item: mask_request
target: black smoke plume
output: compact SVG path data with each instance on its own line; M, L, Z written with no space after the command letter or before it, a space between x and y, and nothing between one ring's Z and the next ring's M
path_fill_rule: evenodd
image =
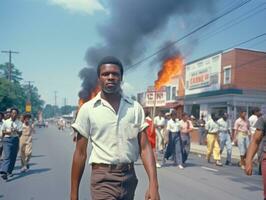
M91 47L88 48L85 58L89 66L97 66L97 64L102 57L111 55L117 57L122 60L125 68L144 55L147 41L157 40L151 36L155 34L160 35L165 29L171 17L177 17L181 16L188 21L191 14L197 13L200 17L195 19L199 21L210 14L213 9L214 0L137 0L114 0L109 1L107 18L106 22L98 27L98 31L103 39L103 44ZM91 91L86 83L91 83L93 79L91 76L93 75L97 77L95 72L94 74L89 70L83 69L80 73L81 78L83 78L82 86L86 87L79 93L83 96L88 94L83 90ZM154 59L161 62L163 58L170 56L178 50L170 48L164 52L158 55L158 57ZM82 73L92 73L89 75L82 75Z

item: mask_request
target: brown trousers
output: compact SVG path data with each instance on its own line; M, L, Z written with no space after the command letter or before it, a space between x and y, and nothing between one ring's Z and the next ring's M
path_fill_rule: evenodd
M20 167L26 167L29 163L30 157L31 159L32 149L32 136L26 136L22 135L20 138L20 144L19 148L20 147L21 163L22 166Z
M134 167L128 170L111 169L109 168L104 167L101 167L97 168L92 168L91 177L91 192L92 200L133 200L134 198L135 191L138 181L138 180L135 173Z

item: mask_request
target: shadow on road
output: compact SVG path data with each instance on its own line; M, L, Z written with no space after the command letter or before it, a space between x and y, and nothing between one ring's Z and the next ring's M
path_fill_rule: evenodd
M14 170L20 170L21 166L19 165L18 165L14 167ZM30 163L29 166L31 167L35 165L37 165L37 163Z
M32 155L31 157L33 158L38 157L45 157L47 155Z
M23 173L17 173L12 176L14 177L9 178L7 182L13 181L17 179L25 177L30 175L43 173L51 170L51 168L44 168L40 169L31 169L27 172Z
M4 195L0 195L0 198L4 198Z

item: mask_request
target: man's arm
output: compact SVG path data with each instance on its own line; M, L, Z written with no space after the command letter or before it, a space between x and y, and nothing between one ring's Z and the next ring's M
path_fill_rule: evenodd
M246 162L245 170L246 174L250 176L251 174L252 176L253 164L253 158L256 153L257 152L261 141L263 137L262 131L257 129L254 135L250 145L249 146L247 151Z
M149 187L145 197L145 200L159 200L160 198L158 188L158 182L156 169L156 165L154 155L151 147L146 134L146 133L145 129L143 132L139 133L138 137L139 141L140 151L140 155L144 165L144 167L148 175L149 179Z
M85 166L86 161L87 157L87 149L88 139L84 137L78 133L77 136L76 144L76 148L73 157L71 175L71 192L70 196L71 200L78 200L79 198L79 187L80 181L82 177Z

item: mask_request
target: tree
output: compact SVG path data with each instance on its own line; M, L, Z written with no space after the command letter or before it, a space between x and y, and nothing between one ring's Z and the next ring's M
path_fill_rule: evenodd
M62 106L60 109L62 115L67 115L72 113L72 112L77 110L77 106L73 106L67 105L66 106Z
M11 81L15 83L19 83L22 79L23 81L22 74L12 63L11 66ZM6 64L0 64L0 73L2 77L3 78L4 78L8 79L9 75L9 63L4 63Z
M12 67L12 72L11 81L8 80L8 63L4 64L0 64L0 110L3 111L7 109L7 108L14 107L18 108L21 113L25 112L25 108L27 100L31 100L32 114L35 116L37 116L38 111L43 109L44 102L40 97L38 93L38 89L34 86L31 85L30 88L25 84L23 85L20 83L22 79L23 80L21 76L22 74L13 64Z

